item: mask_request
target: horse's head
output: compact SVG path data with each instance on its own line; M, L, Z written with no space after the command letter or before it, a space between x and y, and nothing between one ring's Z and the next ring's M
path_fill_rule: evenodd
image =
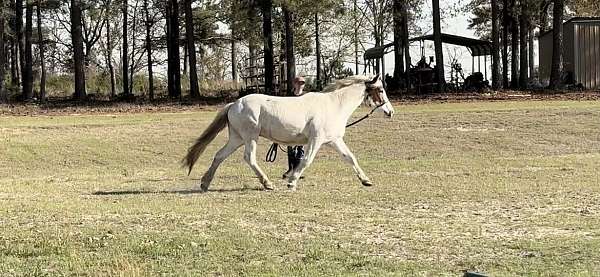
M366 104L372 107L376 107L383 112L386 116L391 118L394 112L394 108L390 102L383 86L383 83L378 73L371 81L364 82L366 86L365 90L366 94L365 100L365 104Z

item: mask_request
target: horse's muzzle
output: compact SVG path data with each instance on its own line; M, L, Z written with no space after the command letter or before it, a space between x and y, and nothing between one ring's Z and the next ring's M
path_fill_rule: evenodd
M384 112L384 113L387 118L391 118L393 117L393 113L395 112L391 111L388 111L390 112Z

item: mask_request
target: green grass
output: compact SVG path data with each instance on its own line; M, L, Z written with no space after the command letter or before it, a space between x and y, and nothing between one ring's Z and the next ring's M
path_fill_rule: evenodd
M396 105L397 116L391 121L378 115L348 130L347 142L376 186L369 188L362 187L350 168L329 148L322 149L295 193L286 192L284 181L277 179L286 168L283 153L275 164L260 163L279 189L264 193L239 151L222 165L208 194L190 192L227 136L225 132L212 144L189 178L178 164L185 151L216 113L206 111L163 114L154 113L66 116L0 117L0 276L147 276L162 275L291 276L341 275L400 276L458 276L466 269L498 276L599 276L600 268L600 102L527 101L405 105ZM268 143L262 140L258 153L263 158Z

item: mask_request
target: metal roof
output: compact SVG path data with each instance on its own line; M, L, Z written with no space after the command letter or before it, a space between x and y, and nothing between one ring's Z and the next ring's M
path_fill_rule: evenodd
M472 56L478 56L491 55L492 43L488 41L476 39L454 35L442 33L442 43L457 45L467 47L470 51ZM364 52L364 59L368 60L380 58L387 53L392 51L387 49L391 47L395 44L389 43L382 46L375 47L368 49ZM433 35L427 35L409 39L410 42L418 41L429 40L433 41Z
M375 47L365 50L364 55L364 59L367 60L375 59L380 58L385 54L391 52L391 49L390 51L386 51L386 50L394 45L393 43L389 43L382 46Z
M490 41L481 40L477 39L442 33L442 43L457 45L467 47L471 52L472 56L478 56L491 55L492 45ZM418 41L429 40L433 41L434 39L433 35L424 35L426 36L416 37L409 40L410 41Z

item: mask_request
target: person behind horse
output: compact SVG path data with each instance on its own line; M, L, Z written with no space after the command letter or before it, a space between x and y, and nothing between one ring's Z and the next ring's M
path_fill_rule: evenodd
M294 169L299 165L301 160L304 155L304 151L303 146L297 146L293 147L288 145L287 149L288 159L288 171L283 174L283 179L287 179ZM295 78L294 78L293 82L294 90L293 92L296 97L300 96L304 94L305 79L300 76Z

